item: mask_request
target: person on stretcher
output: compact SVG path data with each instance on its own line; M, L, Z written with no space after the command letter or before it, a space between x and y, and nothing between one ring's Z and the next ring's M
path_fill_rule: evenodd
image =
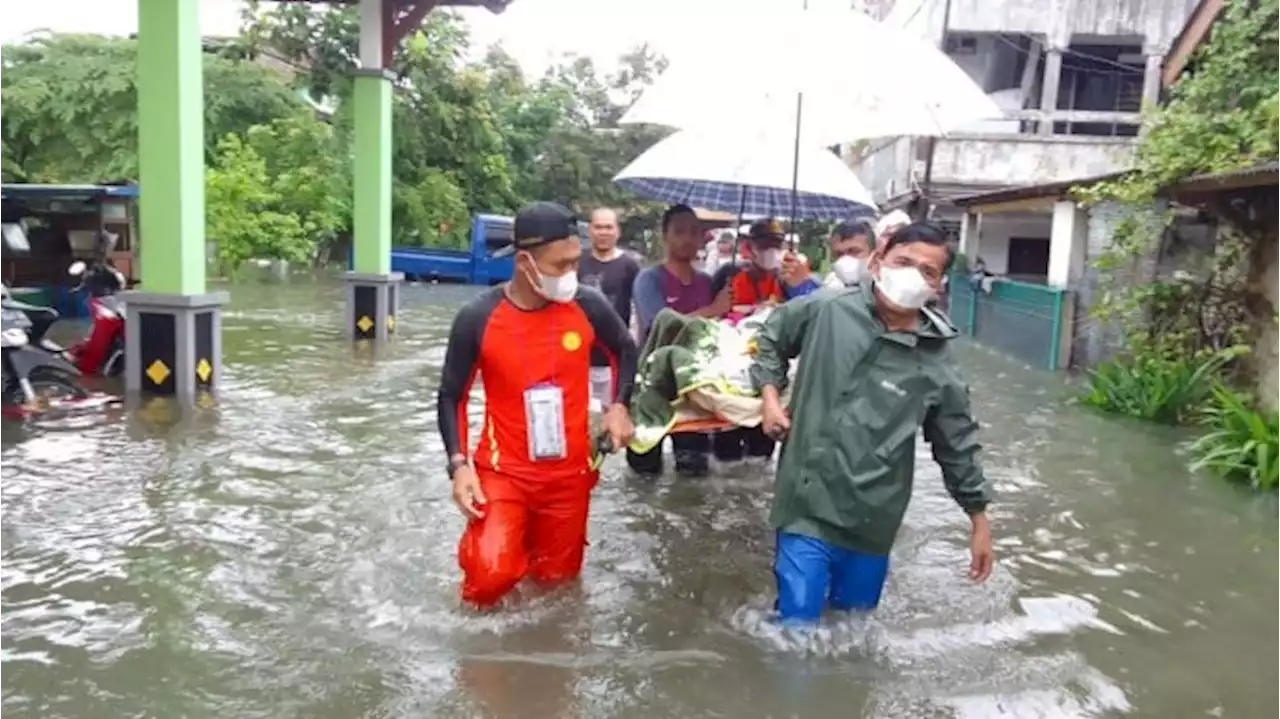
M735 324L764 308L777 306L791 299L806 295L820 288L821 284L811 273L807 260L793 252L784 249L785 237L781 226L776 220L764 219L751 224L743 240L748 261L741 265L727 266L718 271L712 282L713 293L728 286L734 308L723 318ZM736 427L712 434L712 452L718 461L727 462L742 460L746 457L761 459L771 457L776 445L759 427Z
M448 457L453 499L469 521L458 547L463 601L483 606L497 602L527 575L542 583L576 579L583 563L590 494L599 477L589 422L589 372L593 347L601 350L615 369L613 398L604 413L603 426L615 451L626 445L633 432L627 405L636 372L637 349L625 325L600 291L576 283L581 248L575 216L564 206L542 202L521 209L514 221L515 272L511 281L487 291L457 313L450 332L438 395L438 425ZM483 428L473 451L467 441L467 404L472 383L479 375L486 395Z

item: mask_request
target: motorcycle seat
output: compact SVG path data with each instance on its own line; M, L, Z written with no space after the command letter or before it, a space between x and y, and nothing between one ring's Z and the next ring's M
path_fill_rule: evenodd
M66 351L64 347L53 341L47 338L41 338L40 344L43 349L54 354L61 354Z
M3 309L14 310L23 312L29 315L39 315L57 317L59 313L54 308L35 305L15 300L8 299L3 301L2 305Z

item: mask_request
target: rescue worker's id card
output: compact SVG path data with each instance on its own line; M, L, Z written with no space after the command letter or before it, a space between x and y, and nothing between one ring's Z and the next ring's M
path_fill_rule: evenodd
M567 455L566 436L564 418L564 399L562 389L556 385L544 384L525 390L524 395L526 425L529 447L529 455L532 460L564 459Z

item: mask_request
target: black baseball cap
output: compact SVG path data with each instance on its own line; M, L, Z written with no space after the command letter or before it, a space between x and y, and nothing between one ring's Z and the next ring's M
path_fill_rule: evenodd
M571 237L575 237L579 234L578 219L574 213L563 205L552 202L534 202L521 209L515 216L513 230L513 243L516 249L526 250Z
M777 220L767 218L752 223L749 228L747 239L753 241L770 241L783 242L785 239L785 234L781 225Z

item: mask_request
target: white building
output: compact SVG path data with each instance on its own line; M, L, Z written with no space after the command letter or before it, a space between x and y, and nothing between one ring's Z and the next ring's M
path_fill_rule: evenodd
M951 198L1002 189L1101 175L1128 168L1135 147L1142 106L1159 101L1162 60L1197 5L1197 0L878 0L875 14L894 24L911 29L941 46L1007 112L1004 119L985 122L942 140L902 138L873 141L845 148L845 158L884 207L903 207L927 184L936 207L934 217L958 232L962 212L948 203ZM983 226L983 255L990 271L1041 277L1047 274L1050 223L1042 215L1022 216L1012 213ZM1008 267L1010 238L1018 240L1017 267Z

